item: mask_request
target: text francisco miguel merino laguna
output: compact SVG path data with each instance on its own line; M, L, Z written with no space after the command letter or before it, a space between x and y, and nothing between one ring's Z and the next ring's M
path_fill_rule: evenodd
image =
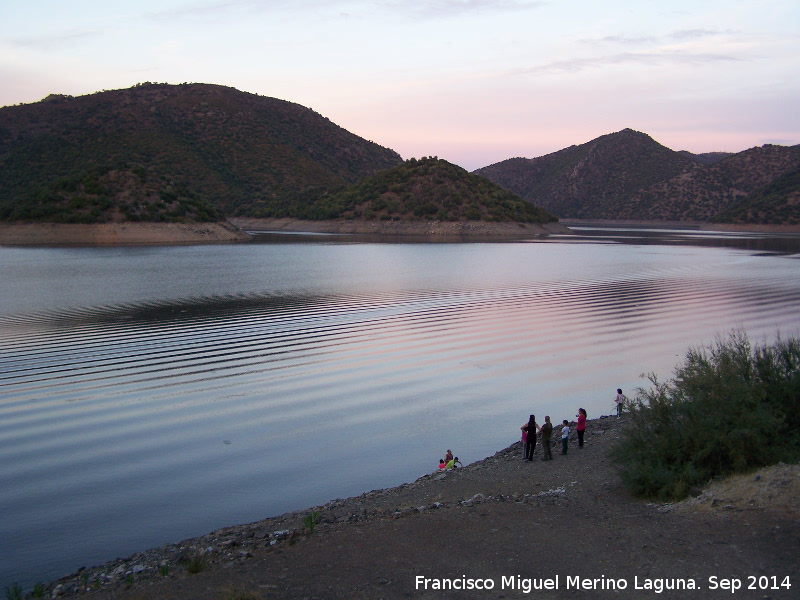
M415 581L415 590L516 590L526 594L536 590L624 590L629 588L635 590L648 590L655 593L660 593L670 590L696 590L701 588L693 578L644 578L634 577L632 582L625 578L588 578L577 576L567 576L564 580L557 576L549 578L524 578L520 576L503 576L498 582L492 578L469 578L465 576L458 578L428 578L417 574ZM739 579L725 579L717 577L708 577L707 588L734 591L741 588L744 582ZM786 576L782 584L776 579L774 583L781 588L791 587Z

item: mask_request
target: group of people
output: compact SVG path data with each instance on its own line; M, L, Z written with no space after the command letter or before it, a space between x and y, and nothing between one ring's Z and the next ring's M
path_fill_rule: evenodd
M528 422L521 426L525 460L532 461L537 435L541 435L543 450L543 460L552 460L551 442L553 427L549 416L545 416L545 422L541 427L537 424L534 415L530 415ZM579 448L583 448L587 414L585 408L579 408L576 416L577 422L573 421L577 434ZM568 451L570 430L570 422L564 418L562 425L561 434L562 450L561 455L566 455ZM629 400L618 387L615 402L617 409L617 418L621 416L624 404Z
M532 461L537 435L541 435L543 450L543 460L553 460L551 442L553 430L550 416L545 416L544 425L538 426L534 415L530 415L528 422L521 426L525 460ZM575 424L578 437L579 447L583 449L587 414L584 408L579 408L576 416L577 420ZM561 436L562 448L561 455L566 455L568 451L568 440L570 433L570 422L564 418L562 422Z
M444 459L440 459L439 464L439 469L454 469L458 466L463 466L460 462L457 456L454 458L452 451L448 448Z
M551 442L553 431L553 427L550 416L545 416L545 423L540 427L536 422L535 416L531 414L527 423L521 427L525 461L532 461L536 443L537 435L541 436L543 451L543 460L553 460ZM577 435L579 448L584 448L584 438L586 427L587 414L585 408L579 408L576 417L577 421L573 421ZM444 459L439 460L439 469L454 469L457 465L462 466L457 456L454 458L452 452L448 449ZM571 423L564 418L561 429L562 455L567 455ZM617 389L617 395L615 399L617 410L617 418L621 416L624 404L627 400L621 389Z

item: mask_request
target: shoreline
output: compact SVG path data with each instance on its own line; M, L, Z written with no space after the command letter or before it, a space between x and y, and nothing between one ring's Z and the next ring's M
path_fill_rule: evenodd
M251 237L226 221L212 223L154 223L132 222L85 224L39 223L18 223L0 222L0 245L9 246L114 246L139 245L179 245L210 244L253 241Z
M570 230L560 223L537 224L512 222L498 223L479 221L427 221L423 220L381 221L343 220L314 221L289 218L274 218L264 219L231 217L229 221L243 231L262 232L315 233L346 235L409 236L429 236L439 238L452 236L471 238L493 237L526 238L554 234L570 234Z
M138 245L185 245L253 242L252 233L295 234L305 233L373 237L390 241L516 241L552 235L570 235L574 233L569 227L610 227L688 230L783 235L800 235L800 225L736 225L687 222L611 221L563 219L556 223L540 224L473 222L410 221L310 221L287 218L261 219L232 217L228 220L214 223L158 223L130 222L87 224L0 222L0 246L115 246Z
M783 224L779 225L773 224L732 224L686 221L656 221L620 220L571 219L566 218L559 221L567 226L590 227L609 227L684 230L740 233L785 234L800 234L800 225Z
M84 596L110 600L154 600L160 598L220 599L238 589L244 598L428 598L414 588L415 576L500 577L526 574L534 565L541 576L614 574L631 579L655 573L677 577L711 577L716 571L698 575L698 568L726 564L728 575L750 564L768 564L790 576L800 577L795 559L800 542L800 511L794 502L800 489L800 465L780 465L714 484L695 497L676 504L634 499L625 491L607 454L627 418L602 417L587 421L586 448L578 449L572 431L570 453L559 457L560 441L554 447L555 460L542 463L539 442L533 464L523 460L519 441L486 458L449 472L434 471L411 482L249 523L224 527L199 537L165 545L79 571L44 586L48 597ZM605 545L604 553L581 551L568 545L560 554L553 545L566 518L570 528L586 529L585 542ZM533 523L548 530L546 535L521 536L518 523ZM772 543L776 524L781 531L784 546ZM748 545L742 550L735 543L747 531ZM686 546L699 537L705 541L689 552ZM541 563L519 562L522 557L543 559ZM680 566L695 553L698 562ZM691 598L718 597L694 593Z

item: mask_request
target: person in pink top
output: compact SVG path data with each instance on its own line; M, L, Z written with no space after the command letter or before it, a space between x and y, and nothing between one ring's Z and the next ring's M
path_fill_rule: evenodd
M578 447L583 449L584 436L586 425L587 414L584 408L579 408L579 412L576 416L577 418L577 422L576 429L578 437Z

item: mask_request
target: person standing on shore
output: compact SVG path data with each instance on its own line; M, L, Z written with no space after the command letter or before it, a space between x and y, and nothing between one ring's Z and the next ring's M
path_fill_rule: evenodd
M577 420L576 430L578 438L578 447L583 449L583 444L586 425L587 414L584 408L579 408L579 412L576 416Z
M524 459L529 461L533 461L533 454L536 442L536 435L538 427L535 421L535 416L531 414L528 422L521 427L524 438L524 450L525 454Z
M617 395L615 399L615 402L617 406L617 418L621 417L622 412L622 408L625 401L627 401L627 397L622 393L622 389L618 388L617 391Z
M546 415L544 425L540 429L542 437L542 442L544 455L542 459L544 461L553 459L550 445L553 427L550 421L550 417Z
M561 442L562 440L562 450L561 454L566 456L568 449L568 440L570 432L569 422L564 418L562 425Z

